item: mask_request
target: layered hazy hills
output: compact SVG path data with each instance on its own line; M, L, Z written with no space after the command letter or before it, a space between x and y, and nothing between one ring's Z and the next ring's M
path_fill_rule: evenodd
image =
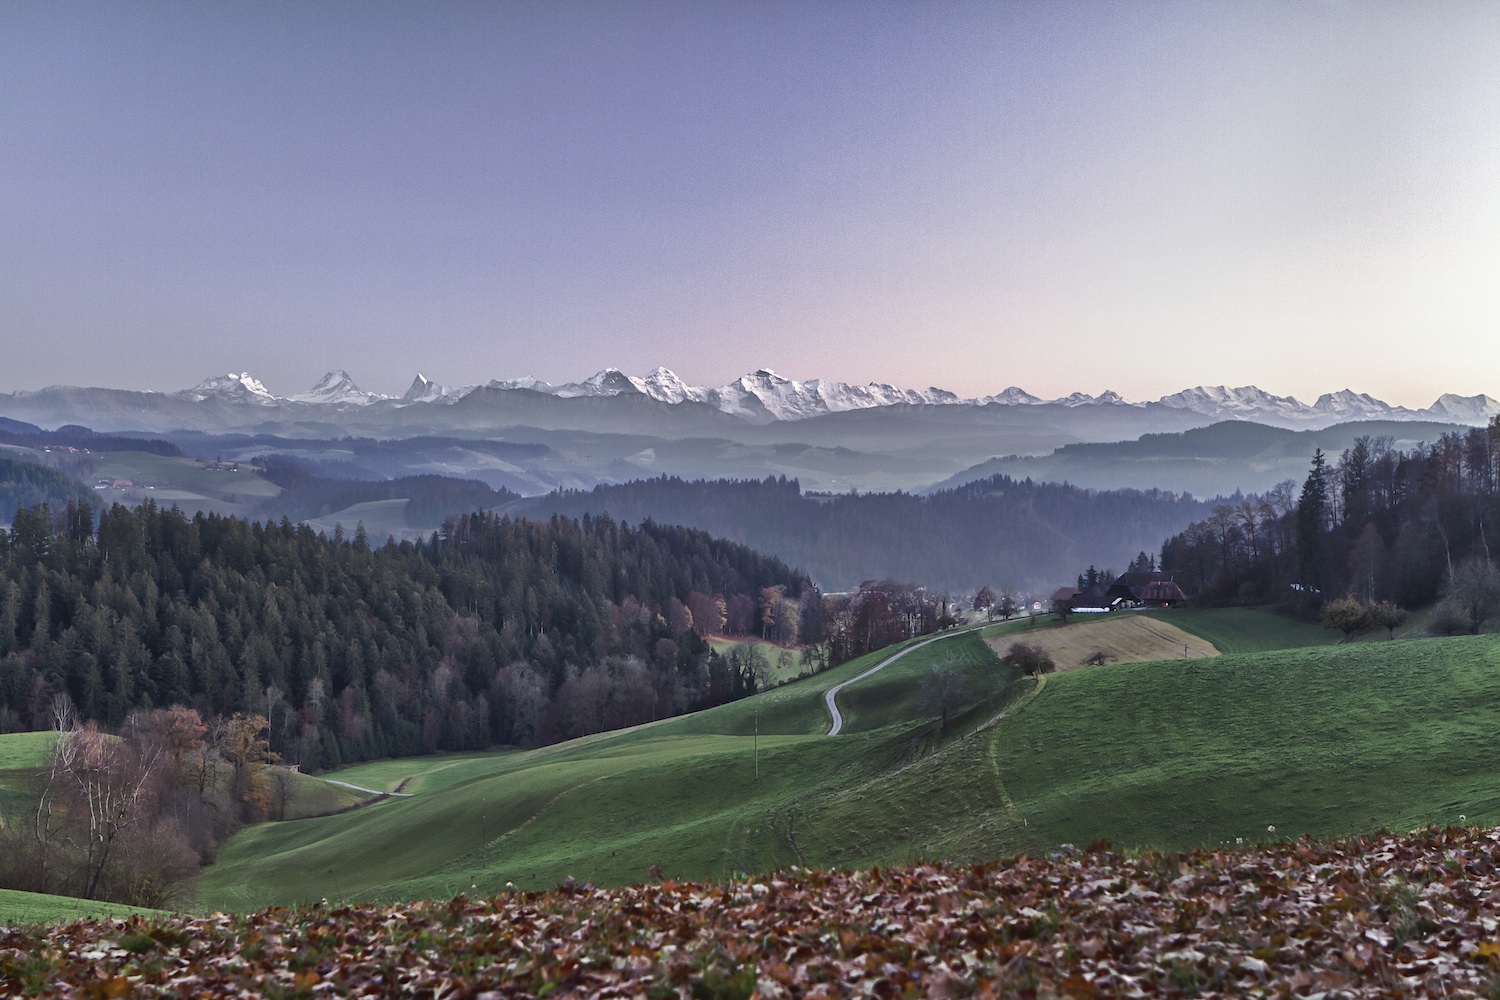
M400 398L367 392L345 370L332 371L306 392L282 396L247 372L218 375L182 391L168 393L60 386L0 395L0 416L51 429L74 424L102 433L165 438L193 456L222 456L243 462L269 453L294 457L322 475L381 478L428 474L473 479L528 495L664 475L704 479L788 476L808 489L838 493L926 489L1000 473L1105 486L1154 486L1206 495L1265 487L1267 475L1304 465L1313 445L1294 439L1277 446L1285 453L1268 468L1225 458L1195 463L1068 453L1044 462L1058 449L1188 432L1230 419L1302 433L1363 420L1403 426L1384 433L1399 439L1434 440L1448 429L1483 423L1500 410L1495 397L1445 395L1421 411L1398 407L1353 391L1328 393L1310 405L1253 388L1195 387L1156 400L1131 402L1112 392L1043 399L1014 386L988 397L964 398L944 390L818 380L798 382L761 369L718 388L693 386L661 367L641 378L610 368L582 382L553 385L530 377L453 387L418 376Z
M1235 491L1262 492L1287 479L1299 484L1306 477L1312 455L1319 448L1334 459L1361 439L1386 440L1393 449L1408 451L1460 429L1456 423L1415 420L1371 420L1340 423L1324 428L1296 430L1243 421L1226 421L1177 433L1148 434L1131 441L1066 444L1047 455L1011 455L990 459L934 485L933 491L950 489L998 475L1049 482L1064 482L1091 489L1159 489L1210 497Z

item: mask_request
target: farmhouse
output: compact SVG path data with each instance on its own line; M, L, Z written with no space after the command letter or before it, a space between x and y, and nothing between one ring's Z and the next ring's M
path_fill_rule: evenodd
M1109 594L1103 594L1096 592L1083 592L1071 587L1064 587L1055 592L1051 599L1053 612L1062 614L1071 613L1091 614L1096 613L1107 613L1124 607L1126 602Z
M1051 597L1052 612L1057 613L1066 613L1072 609L1072 602L1080 593L1076 588L1064 587L1057 590Z
M1187 602L1189 597L1176 582L1172 573L1140 571L1123 573L1107 591L1108 598L1119 600L1130 607L1167 607Z

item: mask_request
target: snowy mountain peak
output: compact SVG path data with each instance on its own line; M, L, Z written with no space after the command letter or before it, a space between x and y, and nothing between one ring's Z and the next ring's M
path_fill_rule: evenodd
M185 391L186 395L196 401L202 401L213 398L229 401L272 404L280 400L270 393L261 382L245 372L237 373L232 372L225 375L210 377L191 389Z
M561 387L554 386L550 383L528 375L516 379L502 380L492 380L485 384L486 388L506 390L522 389L553 394ZM461 395L471 391L468 387L450 390L452 394Z
M675 404L687 401L704 402L709 395L706 390L686 385L676 373L664 367L657 367L642 380L639 385L645 393L658 401L669 404Z
M1052 402L1057 404L1072 407L1092 405L1098 401L1094 397L1086 393L1080 391L1076 391L1065 397L1060 397Z
M1412 412L1403 408L1394 407L1365 393L1357 393L1347 388L1338 392L1321 394L1311 408L1318 413L1351 419L1389 416L1395 414L1405 415Z
M401 398L405 401L428 401L441 395L443 388L425 377L422 373L418 372L409 388Z
M346 371L341 369L327 373L309 392L288 397L294 402L332 404L368 405L378 399L389 398L377 394L364 391L357 386Z
M645 393L644 383L623 373L619 369L611 367L603 370L581 383L572 383L557 387L553 390L556 395L567 398L583 396L607 396L624 394Z
M1429 412L1440 418L1468 424L1486 423L1500 413L1500 400L1481 394L1467 397L1449 393L1441 396L1428 408Z
M987 403L993 403L1003 405L1033 405L1043 403L1042 399L1016 386L1011 386L997 394L983 398L980 402Z

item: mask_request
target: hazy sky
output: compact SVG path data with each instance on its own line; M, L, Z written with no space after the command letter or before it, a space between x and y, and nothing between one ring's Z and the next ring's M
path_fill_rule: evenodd
M107 3L7 0L0 13L0 392L59 383L176 390L219 372L248 370L282 395L306 390L327 370L344 366L365 389L400 393L418 370L451 385L526 375L567 382L613 365L639 375L664 364L694 384L719 385L760 366L794 377L936 385L974 396L1016 384L1042 396L1110 388L1139 400L1198 384L1249 384L1306 399L1345 386L1418 407L1444 392L1500 394L1500 3L881 2Z

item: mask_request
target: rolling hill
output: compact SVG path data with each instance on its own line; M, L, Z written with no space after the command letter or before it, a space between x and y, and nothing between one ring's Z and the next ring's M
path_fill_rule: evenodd
M1301 482L1316 448L1335 456L1354 445L1359 437L1390 437L1396 449L1405 450L1463 428L1455 424L1426 421L1352 421L1323 428L1297 430L1240 421L1228 421L1174 433L1149 433L1131 441L1074 443L1063 445L1049 454L1015 454L988 460L934 485L931 490L947 489L997 474L1096 488L1151 488L1189 492L1199 496L1227 495L1236 491L1263 492L1286 478Z
M869 667L875 656L717 710L534 751L376 762L339 774L373 788L404 780L415 795L336 817L251 828L224 845L219 863L205 873L200 906L241 909L306 899L402 899L555 885L572 876L602 884L640 883L654 869L675 877L717 878L789 865L855 867L936 858L971 862L1106 837L1120 845L1174 849L1444 823L1500 821L1498 768L1472 748L1500 723L1500 639L1497 635L1229 653L1215 658L1110 665L1047 677L1039 687L1005 673L977 633L936 642L844 692L847 733L827 739L823 692ZM945 661L963 672L967 689L948 734L936 734L922 679ZM1215 620L1200 617L1194 628L1212 635ZM1275 629L1267 644L1280 645L1290 632ZM1241 630L1227 646L1251 646Z

